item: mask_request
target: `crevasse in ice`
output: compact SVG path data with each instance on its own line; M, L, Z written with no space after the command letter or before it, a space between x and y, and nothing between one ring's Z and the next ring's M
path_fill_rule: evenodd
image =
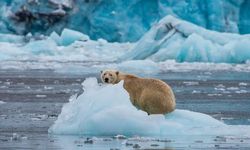
M250 4L250 0L166 0L115 0L111 1L103 0L48 0L0 0L0 32L5 33L27 34L27 32L49 34L54 31L59 33L65 28L70 28L74 30L80 31L90 36L91 39L95 39L102 38L108 41L118 41L120 42L129 41L133 42L138 40L153 24L162 18L167 15L172 15L196 24L205 28L218 31L240 33L249 33L250 29L249 25L250 19L249 10Z
M87 78L83 83L84 93L78 97L72 97L68 103L64 104L61 113L56 121L49 129L49 133L54 134L101 135L108 135L110 136L120 134L131 136L136 135L142 136L144 135L151 136L155 135L159 136L174 135L240 135L242 136L250 133L245 131L250 130L250 126L229 126L205 114L184 110L177 109L173 112L164 116L165 115L152 115L148 116L145 112L136 109L130 102L128 94L123 88L123 81L115 85L106 85L98 84L96 78Z

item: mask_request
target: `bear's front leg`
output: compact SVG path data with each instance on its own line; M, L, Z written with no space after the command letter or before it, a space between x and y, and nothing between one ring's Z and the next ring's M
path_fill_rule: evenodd
M133 105L134 106L138 109L136 110L140 110L140 108L138 104L135 102L137 101L131 98L130 99L130 100Z
M135 107L135 100L130 97L131 104L132 103Z

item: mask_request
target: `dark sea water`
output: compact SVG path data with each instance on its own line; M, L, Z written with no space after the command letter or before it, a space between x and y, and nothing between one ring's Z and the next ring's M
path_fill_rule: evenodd
M90 149L250 149L250 137L220 136L184 136L162 137L128 137L124 138L110 137L67 136L52 135L48 135L48 129L57 118L64 103L67 103L70 96L77 93L82 93L81 84L86 77L100 77L95 73L91 74L81 73L60 73L53 70L17 70L12 69L8 70L0 70L0 149ZM208 114L217 119L229 125L250 125L250 72L222 71L190 71L188 72L166 72L158 74L141 74L141 76L158 78L163 80L173 87L177 101L177 108L190 110Z

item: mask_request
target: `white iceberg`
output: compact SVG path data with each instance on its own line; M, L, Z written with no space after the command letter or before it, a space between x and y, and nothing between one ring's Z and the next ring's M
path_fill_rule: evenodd
M241 136L249 134L250 126L229 126L215 119L208 115L196 112L185 110L181 110L177 109L173 112L164 116L165 115L152 115L148 116L145 112L136 109L130 102L128 94L123 88L123 81L115 85L103 85L98 83L96 78L88 78L83 83L84 93L77 98L76 97L72 97L69 102L63 106L62 111L53 125L49 128L49 133L54 134L88 135L104 135L108 136L120 134L130 136L136 135L143 136L155 136L178 135L243 135Z
M80 32L72 30L65 28L62 32L60 37L56 32L52 32L50 36L50 38L54 40L58 45L66 46L70 45L76 41L88 41L89 39L90 38L86 35Z
M243 63L247 62L250 58L250 35L242 35L230 33L222 33L214 31L208 30L183 20L178 19L171 16L166 16L153 26L151 28L137 43L130 51L122 56L119 60L137 60L150 59L154 61L163 61L173 59L179 62L214 62L239 63Z
M0 105L3 104L5 104L7 102L1 101L0 100Z

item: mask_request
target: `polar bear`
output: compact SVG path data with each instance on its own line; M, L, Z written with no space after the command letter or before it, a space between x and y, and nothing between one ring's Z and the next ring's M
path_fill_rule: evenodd
M124 80L123 88L129 93L131 103L137 108L142 110L148 113L148 115L153 114L166 114L171 112L174 111L175 107L176 106L174 93L169 85L162 81L157 79L145 78L138 77L134 75L130 74L123 73L116 70L103 70L105 71L101 71L101 80L105 83L112 84L116 84L120 82L122 80Z

